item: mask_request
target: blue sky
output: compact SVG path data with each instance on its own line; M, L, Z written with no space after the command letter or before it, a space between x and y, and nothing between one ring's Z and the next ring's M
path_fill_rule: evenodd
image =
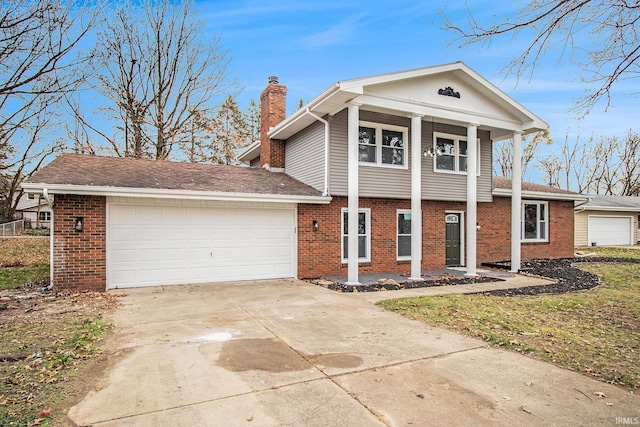
M592 134L623 137L638 121L637 98L628 95L636 91L631 81L619 86L613 94L612 104L605 114L603 105L597 105L586 118L580 119L570 109L588 86L580 81L581 71L557 48L547 53L530 79L522 80L516 85L515 79L502 73L502 68L524 47L525 39L506 39L495 42L487 48L478 45L464 48L449 44L456 35L440 29L442 12L454 23L464 24L468 18L464 0L451 0L444 2L333 0L313 1L197 0L197 8L210 34L220 34L222 44L233 58L229 72L244 88L238 102L244 107L250 98L258 98L270 74L279 76L280 82L288 87L288 112L292 111L300 98L309 101L337 81L377 74L452 62L461 60L550 124L551 136L561 143L568 131L572 140L578 135L586 139ZM477 20L487 24L495 17L509 16L519 3L469 0L469 6ZM544 147L545 152L558 147Z

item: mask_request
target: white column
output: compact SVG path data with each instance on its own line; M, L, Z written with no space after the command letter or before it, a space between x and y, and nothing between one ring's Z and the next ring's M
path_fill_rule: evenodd
M421 273L422 245L422 225L421 202L421 173L422 151L421 141L422 137L421 133L422 119L422 115L412 115L411 122L411 271L410 280L422 280Z
M521 266L521 208L521 191L522 173L521 162L522 152L521 148L522 136L522 132L515 132L512 139L513 145L512 174L512 190L511 223L511 272L517 272Z
M348 273L347 284L359 284L358 269L358 217L359 193L358 157L359 151L358 147L359 133L359 104L353 104L348 107Z
M477 124L472 123L467 126L467 208L466 216L467 220L466 235L466 245L467 259L466 263L467 271L466 276L476 276L476 258L477 208L477 164L478 160L477 139Z

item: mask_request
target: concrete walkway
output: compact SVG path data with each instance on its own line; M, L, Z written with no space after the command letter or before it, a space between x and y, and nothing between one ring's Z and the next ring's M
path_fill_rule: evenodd
M618 388L519 354L486 347L486 343L414 321L376 307L360 295L337 293L296 280L208 284L128 290L122 306L108 319L117 326L105 345L109 367L91 392L68 413L71 420L80 425L113 426L423 426L427 425L522 426L616 425L616 419L640 416L640 397ZM596 392L607 394L607 399L597 399Z

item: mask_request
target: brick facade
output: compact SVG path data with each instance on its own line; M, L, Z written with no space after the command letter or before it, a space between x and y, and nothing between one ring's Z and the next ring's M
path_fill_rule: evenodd
M341 209L347 207L347 197L335 197L329 205L315 205L301 204L298 208L298 276L303 279L325 275L347 274L347 265L341 262ZM360 273L398 271L410 271L410 262L396 260L396 233L397 223L396 214L398 209L410 209L410 200L363 198L359 202L360 208L371 208L371 262L360 264ZM511 211L510 198L494 197L494 202L478 204L477 259L478 265L483 262L510 260ZM573 201L549 201L549 243L522 243L522 259L569 257L573 255ZM448 211L466 211L466 202L423 201L423 252L422 269L444 268L445 264L445 216ZM318 221L318 231L313 230L313 220Z
M56 195L54 207L54 248L53 259L54 285L57 289L105 291L106 286L106 198L98 196L66 195ZM76 231L75 226L77 217L82 217L84 221L82 231Z
M54 283L57 289L105 291L106 286L106 198L97 196L56 195L54 210ZM329 205L299 204L298 209L298 277L303 278L319 277L324 275L347 274L347 265L341 261L341 209L347 207L347 197L335 197ZM398 261L396 255L397 209L410 210L410 200L374 198L362 198L359 207L371 209L371 262L360 264L359 272L410 272L410 261ZM478 223L481 227L477 234L477 245L478 265L483 262L508 260L510 256L510 198L494 197L493 203L478 203ZM522 259L571 257L573 253L573 201L549 201L549 243L522 243ZM423 254L422 269L444 268L445 264L445 212L465 212L466 204L461 202L423 201ZM75 230L76 217L84 217L83 231ZM318 231L313 231L313 221L318 221Z
M269 77L269 83L260 96L260 107L261 111L260 130L260 165L263 166L267 165L272 168L285 168L285 142L281 140L269 139L268 132L270 128L275 126L286 119L286 96L287 90L286 86L278 84L277 77Z

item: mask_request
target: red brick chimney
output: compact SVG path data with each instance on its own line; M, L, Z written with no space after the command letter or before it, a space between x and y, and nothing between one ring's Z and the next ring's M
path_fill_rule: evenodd
M260 130L260 160L261 166L267 165L270 169L279 168L283 169L285 166L285 155L284 140L269 139L267 132L286 118L286 97L287 89L285 85L279 85L277 76L270 76L268 79L268 85L263 91L260 96L261 119Z

